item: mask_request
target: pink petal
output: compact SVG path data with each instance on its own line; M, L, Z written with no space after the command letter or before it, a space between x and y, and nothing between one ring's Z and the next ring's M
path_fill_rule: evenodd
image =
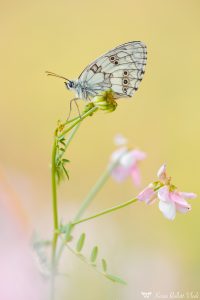
M182 192L180 192L178 193L182 196L181 197L188 199L193 199L197 197L198 196L194 193Z
M136 186L139 186L141 183L141 178L140 171L138 167L139 166L134 165L136 166L132 167L131 172L131 176L133 181Z
M138 200L147 202L148 204L150 200L151 201L152 198L155 194L154 190L150 187L146 187L143 191L141 191L137 197Z
M148 201L146 201L146 204L151 205L155 203L157 199L155 195L154 197L153 197Z
M126 147L122 147L118 149L112 153L111 157L111 161L114 162L118 160L119 159L121 158L119 157L123 157L123 154L124 156L127 151L127 148Z
M132 153L136 160L143 160L147 157L146 153L137 149L136 149L132 151Z
M158 197L161 201L168 202L172 202L170 197L170 193L168 187L166 186L161 187L158 191Z
M117 166L112 172L111 174L114 179L118 182L121 182L126 179L127 175L128 177L130 173L130 171L122 166Z
M166 178L166 164L163 164L160 168L157 173L157 177L161 180L167 179Z
M121 160L121 164L126 167L130 167L136 164L137 161L142 160L146 158L146 153L143 152L139 150L131 150L133 151L126 152L128 153L124 155Z
M191 210L191 206L189 203L187 207L185 206L181 206L183 205L176 204L176 210L181 213L186 213Z
M176 215L176 207L174 203L172 202L168 202L160 201L159 204L159 208L160 210L166 218L170 220L174 220L174 219Z
M129 168L135 165L136 163L136 159L134 154L133 151L129 151L123 155L120 161L121 165L122 165L126 168Z
M172 191L174 192L170 192L170 196L171 200L180 206L184 207L188 207L189 204L188 203L185 199L182 198L184 197L181 197L180 193L176 191Z

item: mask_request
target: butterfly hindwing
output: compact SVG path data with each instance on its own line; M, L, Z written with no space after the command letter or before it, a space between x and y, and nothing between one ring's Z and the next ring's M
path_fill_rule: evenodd
M146 62L147 56L147 52L145 44L141 42L130 42L125 44L124 44L117 47L103 55L88 66L86 68L81 74L78 79L81 85L84 86L86 97L89 99L93 97L103 91L110 89L114 92L116 98L127 97L131 97L138 88L139 84L143 78Z

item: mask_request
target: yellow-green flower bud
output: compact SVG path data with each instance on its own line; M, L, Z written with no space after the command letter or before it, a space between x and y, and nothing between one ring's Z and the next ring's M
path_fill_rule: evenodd
M117 103L114 98L114 94L112 90L108 90L103 92L99 95L93 98L92 102L94 105L95 106L102 110L109 112L113 112L116 108L117 107Z

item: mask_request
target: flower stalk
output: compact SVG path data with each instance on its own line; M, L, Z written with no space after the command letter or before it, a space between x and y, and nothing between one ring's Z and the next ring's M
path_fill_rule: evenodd
M98 110L98 108L94 106L95 107L93 107L84 114L78 118L78 119L73 122L71 126L70 126L64 130L59 134L58 133L57 139L59 140L63 138L63 136L64 138L66 134L72 130L75 126L81 122L87 117L94 113L94 112ZM68 125L67 121L65 124Z
M73 226L77 225L79 224L93 219L115 211L130 205L138 201L138 199L136 198L132 198L132 199L125 202L116 206L110 208L102 211L89 217L82 219L78 221L74 221L70 224Z
M119 159L113 162L109 165L101 176L96 183L92 188L82 203L77 213L74 218L73 222L75 222L79 220L86 210L90 204L97 194L102 188L108 180L109 179L112 172L117 166L119 163Z
M54 229L52 245L52 272L54 272L54 268L55 256L57 242L58 234L58 217L57 198L57 192L56 173L56 166L55 162L56 158L57 144L56 138L55 136L54 140L52 152L52 160L51 175L52 193L52 201L53 213Z
M58 251L57 257L56 259L57 263L58 263L66 244L70 238L70 236L74 228L76 222L79 222L81 217L94 199L97 194L102 188L106 183L113 171L117 166L119 164L121 157L126 153L124 153L120 156L108 166L104 172L93 187L92 188L86 197L83 201L77 213L74 218L72 223L67 224L67 229L65 233L65 237L62 242Z
M73 122L69 121L69 122L66 122L58 127L55 132L54 136L54 140L52 149L51 168L51 175L52 197L53 220L54 231L53 232L52 246L51 267L51 298L52 300L56 297L54 297L55 293L55 276L57 265L56 255L58 235L59 235L58 216L57 192L57 167L56 162L58 146L58 142L63 139L66 135L68 133L72 130L72 132L67 141L65 145L65 152L73 138L79 127L81 122L87 117L99 109L96 107L91 107L87 112L80 117L74 119ZM71 124L68 128L64 128L67 127L69 123ZM60 130L62 132L59 134Z
M52 163L51 170L51 175L52 195L52 199L53 217L53 221L54 227L52 244L52 248L51 267L51 299L54 300L55 290L55 265L56 251L58 235L58 217L57 198L57 192L56 173L56 159L57 145L56 136L55 134L54 141L52 151L52 158L51 165Z

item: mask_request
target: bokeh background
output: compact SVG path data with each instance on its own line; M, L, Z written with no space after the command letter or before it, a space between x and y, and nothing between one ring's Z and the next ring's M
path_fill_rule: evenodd
M146 73L138 91L132 100L120 100L117 110L110 114L100 112L84 122L68 151L70 180L61 186L59 194L59 206L60 218L65 221L73 216L84 197L105 168L114 149L113 138L115 134L121 133L127 137L131 144L147 152L148 158L141 164L142 174L142 187L154 179L158 168L165 161L168 166L168 172L173 178L174 183L182 190L200 194L199 177L200 163L199 159L200 147L200 93L199 89L200 51L200 4L199 0L141 1L129 0L122 2L110 0L44 1L20 1L0 0L0 49L1 81L0 136L1 143L0 152L1 194L3 201L1 212L1 230L7 262L23 236L12 240L12 235L17 236L9 226L13 222L27 237L35 229L42 238L51 238L52 222L50 172L50 162L53 133L57 120L66 118L72 93L66 90L62 80L46 77L44 71L50 70L72 79L76 78L87 64L110 49L124 42L135 40L144 41L148 48L148 57ZM178 291L184 293L189 292L198 293L200 299L200 228L200 204L198 198L192 201L192 211L186 215L180 215L172 222L165 220L156 205L149 207L141 203L115 213L90 222L78 228L75 234L85 231L87 236L86 256L92 246L98 244L101 250L101 255L107 258L110 271L125 278L129 284L125 287L112 284L79 261L66 251L61 268L69 277L59 277L57 284L58 299L117 300L143 299L141 292L151 291L154 298L160 295ZM90 207L88 214L121 202L127 200L138 192L130 180L118 185L111 179ZM16 264L10 264L11 270Z

